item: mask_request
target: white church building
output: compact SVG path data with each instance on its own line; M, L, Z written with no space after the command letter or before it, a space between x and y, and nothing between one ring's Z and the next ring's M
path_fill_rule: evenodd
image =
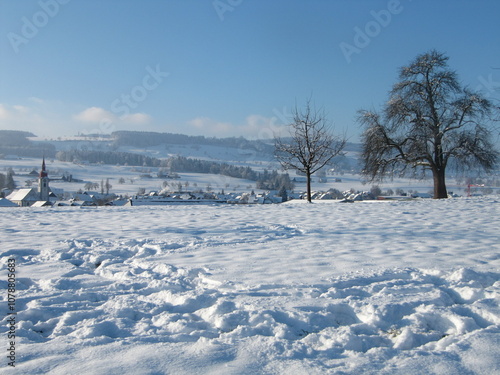
M38 184L37 188L24 188L13 191L10 195L5 198L13 202L22 207L33 206L42 206L51 205L51 198L56 200L56 196L51 191L49 185L49 179L45 164L45 159L43 159L42 165L42 169L39 174L38 180Z

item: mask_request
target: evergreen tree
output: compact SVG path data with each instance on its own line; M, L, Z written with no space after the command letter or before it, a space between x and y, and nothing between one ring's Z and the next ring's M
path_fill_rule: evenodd
M288 199L287 191L285 186L283 184L282 187L280 189L278 196L280 196L282 198L282 202L286 202Z
M106 194L109 194L109 192L112 187L112 186L109 181L109 177L108 179L107 177L105 186L106 190Z
M14 190L16 187L15 180L14 182L13 176L13 172L11 171L9 171L7 175L5 184L7 189L12 190Z

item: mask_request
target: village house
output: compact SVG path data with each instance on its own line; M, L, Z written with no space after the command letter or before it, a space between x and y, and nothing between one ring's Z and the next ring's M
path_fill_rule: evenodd
M17 204L18 206L25 207L33 205L36 202L40 200L40 196L36 188L24 188L13 191L9 196L8 194L7 199Z

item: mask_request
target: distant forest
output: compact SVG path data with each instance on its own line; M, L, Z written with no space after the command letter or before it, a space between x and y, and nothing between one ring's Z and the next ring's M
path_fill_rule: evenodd
M144 155L132 153L112 151L86 150L77 149L73 149L69 150L56 152L55 158L60 161L79 163L105 164L116 165L142 166L155 167L161 167L163 161L159 159L150 157Z
M228 165L227 163L219 163L197 159L192 159L180 156L166 159L166 166L173 172L182 172L203 173L218 174L226 176L256 181L256 187L259 189L278 190L282 188L289 190L293 189L293 184L290 179L288 174L280 174L276 171L271 171L257 172L249 167Z
M7 130L0 130L0 156L14 155L24 157L40 157L44 156L49 157L55 157L56 149L54 145L48 143L32 142L27 138L36 136L32 133L23 131Z
M173 172L218 174L230 177L245 179L257 182L257 188L275 190L282 188L293 189L293 184L287 174L280 174L276 171L271 171L257 172L249 167L228 165L229 164L177 156L162 160L134 153L106 151L100 151L74 150L62 151L57 152L56 157L59 161L82 163L100 163L104 164L155 167L166 168Z

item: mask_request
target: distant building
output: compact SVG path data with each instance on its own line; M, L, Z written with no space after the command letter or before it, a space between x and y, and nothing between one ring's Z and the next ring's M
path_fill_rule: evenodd
M49 186L49 179L45 164L45 159L43 159L42 165L42 169L39 174L38 181L38 188L24 188L13 191L7 198L9 200L13 202L22 207L32 206L37 202L43 202L41 203L37 203L37 206L41 206L50 205L51 198L56 198L55 194L52 193Z
M50 201L38 201L34 203L31 207L51 207L52 205Z
M45 165L45 160L43 159L42 165L42 169L39 175L38 184L38 190L40 201L49 201L49 191L50 193L49 184L49 180Z
M17 207L18 205L13 202L9 200L4 198L0 198L0 207Z
M35 188L24 188L13 191L9 196L8 194L7 199L13 202L22 207L30 206L36 202L40 200L40 196Z

